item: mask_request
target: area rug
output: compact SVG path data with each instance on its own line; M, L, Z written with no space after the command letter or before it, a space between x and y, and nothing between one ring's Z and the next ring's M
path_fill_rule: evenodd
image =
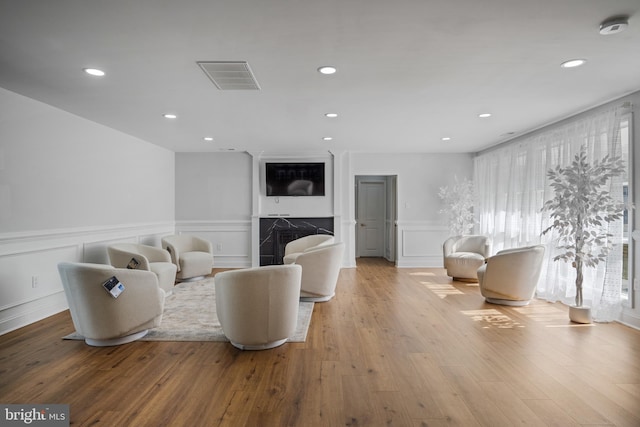
M148 334L139 340L146 341L215 341L224 342L228 340L223 333L216 314L214 278L208 278L199 281L189 282L184 282L174 287L173 293L166 298L163 316L160 327L149 330ZM293 342L305 342L312 315L314 302L300 302L297 327L294 334L288 341ZM83 340L82 336L74 332L62 339Z

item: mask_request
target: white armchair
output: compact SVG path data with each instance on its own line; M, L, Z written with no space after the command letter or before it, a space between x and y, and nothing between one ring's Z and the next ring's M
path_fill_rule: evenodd
M480 267L477 272L480 290L488 303L517 306L527 305L534 296L544 258L545 247L541 245L536 246L524 247L499 251L496 255L489 258L486 264Z
M214 276L217 314L224 333L234 347L244 350L259 350L272 348L283 344L294 334L297 324L302 268L296 265L279 265L233 270L218 273Z
M211 242L193 235L171 235L161 238L162 245L169 253L171 257L171 261L176 265L177 269L176 279L180 281L198 279L211 273L213 265L213 250Z
M300 253L295 260L294 263L302 267L302 274L300 298L303 301L323 302L332 299L335 295L335 291L342 264L344 249L344 243L336 243L332 244L318 246Z
M335 244L335 236L323 234L317 234L305 236L287 243L284 254L283 263L286 264L292 264L301 253L326 245Z
M118 268L130 268L151 271L155 273L158 278L159 286L167 293L171 293L175 284L177 269L176 265L172 263L170 255L167 251L156 247L146 245L129 243L119 243L108 246L107 250L111 265Z
M486 259L490 256L491 247L491 243L488 237L480 235L464 235L449 237L443 244L443 251L444 267L447 271L447 275L457 280L477 282L477 274L477 269L484 264Z
M58 268L76 332L85 338L86 344L94 346L110 346L124 344L143 337L149 329L160 326L164 305L165 292L158 286L157 276L150 271L115 268L109 265L78 263L59 263ZM114 275L125 287L124 291L115 299L102 285Z

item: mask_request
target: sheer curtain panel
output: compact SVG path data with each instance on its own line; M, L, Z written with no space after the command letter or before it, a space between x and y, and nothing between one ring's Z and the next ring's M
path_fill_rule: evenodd
M544 244L547 248L541 276L537 288L537 296L552 302L560 301L567 304L573 304L575 295L575 272L570 263L552 260L557 254L555 235L541 237L541 233L549 224L549 214L541 210L545 201L553 197L553 192L547 179L547 169L567 165L579 151L582 145L586 145L590 162L608 155L621 156L620 129L621 116L629 110L625 106L599 111L557 124L522 139L481 153L474 159L477 200L476 210L479 233L490 236L493 241L493 251L536 244ZM598 321L610 321L616 319L621 308L622 236L622 220L608 224L614 248L607 260L596 267L585 269L583 292L585 304L591 306L594 319ZM622 203L622 177L610 182L612 195Z

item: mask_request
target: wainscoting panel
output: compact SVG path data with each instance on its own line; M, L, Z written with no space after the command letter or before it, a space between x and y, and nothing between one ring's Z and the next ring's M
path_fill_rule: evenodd
M68 308L57 268L59 262L89 262L108 263L106 245L116 242L144 242L158 241L162 235L173 234L175 229L174 222L163 223L143 224L58 230L45 230L34 232L0 234L0 335L57 313Z
M176 232L179 234L192 234L208 240L212 243L214 254L214 267L219 268L244 268L251 267L251 220L234 220L224 221L219 220L215 221L181 221L176 223Z
M437 268L443 267L442 245L448 236L449 232L447 227L440 224L436 224L429 222L406 221L402 222L398 221L399 244L400 250L398 256L397 267L414 267Z
M337 220L336 223L340 228L338 229L339 233L336 233L337 240L345 242L345 250L343 262L343 268L356 268L355 236L357 223L354 219L345 219L343 220L336 216Z

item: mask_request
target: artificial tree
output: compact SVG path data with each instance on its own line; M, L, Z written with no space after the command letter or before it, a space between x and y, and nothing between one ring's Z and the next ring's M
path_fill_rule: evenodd
M550 212L551 225L542 232L543 235L553 230L557 231L558 247L562 252L554 257L554 261L562 260L571 263L576 272L575 284L576 288L575 307L583 307L583 267L593 267L605 260L612 247L610 240L611 234L602 226L622 218L624 205L615 201L606 187L611 178L622 175L625 170L624 163L620 157L607 156L590 164L587 159L587 147L583 145L569 166L552 168L546 173L555 196L544 203L543 210Z
M439 196L443 202L443 207L439 212L447 215L449 223L449 227L451 235L463 235L468 233L472 230L474 223L474 218L473 207L475 199L474 192L474 182L466 178L459 182L457 177L453 177L455 181L451 189L447 186L439 188Z

